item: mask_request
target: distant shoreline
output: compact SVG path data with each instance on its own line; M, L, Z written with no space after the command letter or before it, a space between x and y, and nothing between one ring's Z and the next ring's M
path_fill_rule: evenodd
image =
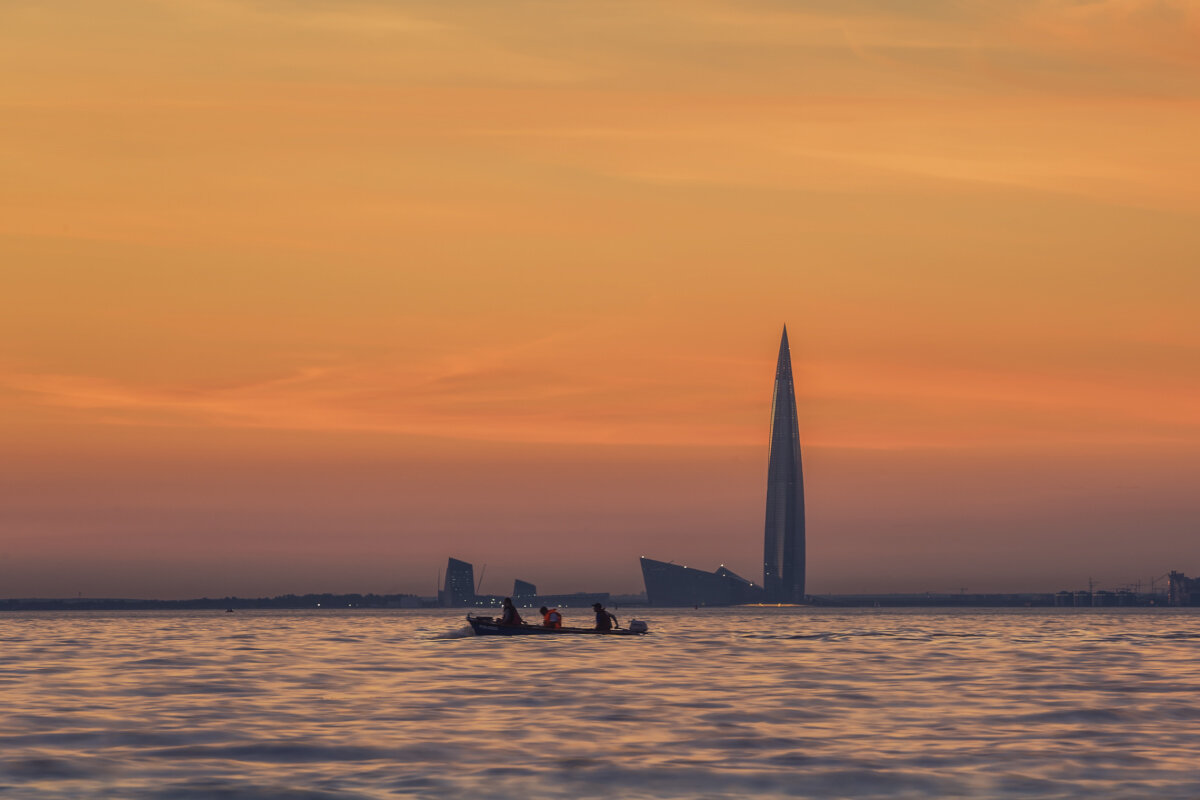
M957 593L822 595L810 596L807 603L794 605L756 604L748 606L653 606L633 598L612 598L610 607L685 608L936 608L970 607L975 608L1169 608L1167 594L1134 594L1059 592L1051 593L969 594ZM255 598L224 597L176 600L102 598L16 598L0 600L0 611L119 611L152 610L301 610L376 609L435 610L440 608L434 599L405 594L386 595L370 594L306 594Z

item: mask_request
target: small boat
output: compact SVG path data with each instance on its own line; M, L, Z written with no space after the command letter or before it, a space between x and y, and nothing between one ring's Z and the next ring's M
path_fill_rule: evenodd
M607 631L590 628L563 627L559 628L549 628L537 625L502 625L496 618L485 616L475 616L468 613L467 620L477 636L559 635L575 634L586 635L607 635L630 636L643 635L649 633L647 624L640 620L631 620L628 628L615 628Z

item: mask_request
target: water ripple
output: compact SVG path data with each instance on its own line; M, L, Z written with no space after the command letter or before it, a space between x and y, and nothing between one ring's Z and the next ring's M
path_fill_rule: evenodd
M1200 615L1193 611L1063 610L736 609L647 612L654 635L639 639L473 637L458 613L402 611L243 612L16 614L0 615L0 677L7 715L0 736L0 795L41 800L125 797L134 800L460 798L1071 798L1075 797L1193 799L1200 795L1194 757L1200 750L1200 670L1194 649Z

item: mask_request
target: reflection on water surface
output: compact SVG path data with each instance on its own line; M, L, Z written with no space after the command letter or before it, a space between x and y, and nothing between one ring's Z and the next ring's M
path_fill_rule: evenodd
M24 798L180 798L611 797L634 798L832 797L877 798L984 797L1200 798L1200 614L1192 610L759 610L637 611L651 622L651 637L459 638L463 617L457 612L20 613L0 616L0 681L6 718L0 750L0 794Z

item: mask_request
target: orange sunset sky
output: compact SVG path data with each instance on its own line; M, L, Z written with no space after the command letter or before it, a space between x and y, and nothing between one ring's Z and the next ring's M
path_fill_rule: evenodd
M488 565L482 591L505 593L519 576L547 591L640 591L639 554L760 578L770 392L780 328L788 324L796 375L808 503L809 592L1051 590L1122 584L1200 565L1200 10L1169 0L985 2L357 2L353 0L10 0L0 12L0 596L192 597L317 591L430 593L448 555Z

